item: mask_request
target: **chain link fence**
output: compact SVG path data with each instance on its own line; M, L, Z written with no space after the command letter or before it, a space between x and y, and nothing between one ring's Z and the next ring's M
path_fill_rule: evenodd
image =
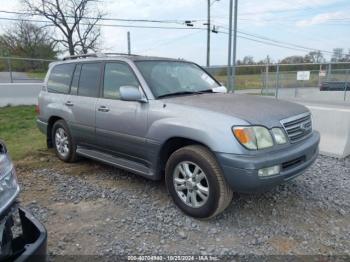
M41 59L26 58L10 57L0 57L0 83L31 83L42 82L44 79L50 63L55 60Z
M258 65L241 65L236 67L236 76L234 90L238 93L245 93L255 95L273 96L277 98L290 99L294 98L307 100L320 101L343 101L350 102L350 62L347 63L311 64L288 64ZM227 66L213 66L206 69L220 82L227 86Z

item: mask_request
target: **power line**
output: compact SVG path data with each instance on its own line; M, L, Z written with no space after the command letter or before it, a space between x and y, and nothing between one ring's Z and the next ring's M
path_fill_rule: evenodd
M291 43L278 40L277 40L263 36L255 34L245 32L236 30L238 31L237 32L244 35L253 37L264 40L272 42L279 44L287 45L292 46L298 48L305 49L311 51L320 51L326 53L330 53L332 54L333 52L325 50L321 50L316 48L312 48L304 46ZM228 28L226 27L221 27L223 28L228 30Z
M297 51L306 52L311 50L309 49L305 49L293 47L287 46L285 45L272 43L261 40L255 39L248 37L240 35L238 35L238 38L249 40L255 42L261 43L267 45L279 47L288 49ZM218 31L219 33L228 34L230 33L223 31ZM333 52L329 52L332 54L333 54ZM313 48L312 50L314 50Z
M84 16L80 18L87 19L98 19L103 21L107 21L132 22L141 22L158 23L181 24L185 24L185 23L187 20L180 21L182 20L164 20L144 19L130 19L124 18L126 19L121 18L103 17L100 18L96 17L95 17ZM0 13L13 14L21 15L34 16L45 16L43 15L38 13L20 12L12 11L0 10ZM67 15L66 17L70 18L74 18L76 17ZM196 20L190 20L190 21L194 22Z
M305 47L300 46L289 43L283 42L276 40L265 38L266 37L255 36L251 34L239 31L237 33L254 36L252 37L263 39L261 40L255 39L248 37L239 35L238 37L241 38L263 44L268 45L289 49L294 50L306 52L307 51L319 51L318 49ZM179 30L200 30L204 31L207 28L193 27L182 27L160 26L155 26L133 25L110 24L99 24L98 22L97 26L113 27L132 28L164 29ZM31 19L9 18L0 17L0 20L13 21L22 21L38 23L49 23L49 21ZM228 32L218 31L220 33L228 34ZM334 52L327 51L322 51L331 54ZM84 23L80 23L83 25L88 25L90 24ZM296 47L285 46L287 45L295 46ZM67 22L71 25L72 23ZM55 26L53 25L47 25L50 26ZM271 43L271 41L274 42L276 43Z
M115 27L135 28L146 28L161 29L165 29L192 30L206 30L206 28L194 27L183 27L163 26L152 26L136 25L132 25L112 24L105 24L97 23L96 26ZM33 19L10 18L8 18L0 17L0 20L17 21L21 21L39 23L49 23L50 21L39 20ZM91 25L88 23L79 23L82 25ZM70 22L67 22L67 24L73 24L75 23Z

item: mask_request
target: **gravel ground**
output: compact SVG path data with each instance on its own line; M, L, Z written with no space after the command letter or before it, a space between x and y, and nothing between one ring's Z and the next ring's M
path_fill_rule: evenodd
M250 195L236 194L229 208L220 215L207 221L193 219L183 214L173 203L165 188L164 182L149 181L135 175L88 160L83 160L76 164L63 164L50 155L40 160L50 162L51 168L37 168L31 171L18 167L19 180L22 186L21 200L23 205L31 210L35 215L48 229L49 241L48 251L51 256L60 255L100 255L112 257L116 255L175 254L228 255L350 255L350 159L339 160L321 155L314 165L303 175L264 194Z

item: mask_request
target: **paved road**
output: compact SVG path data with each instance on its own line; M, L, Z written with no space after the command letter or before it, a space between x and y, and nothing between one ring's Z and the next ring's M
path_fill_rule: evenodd
M23 72L12 72L12 78L14 83L39 83L43 81L42 79L34 79L28 76L28 74ZM0 72L0 83L11 83L11 77L9 72Z
M278 91L278 98L287 100L294 99L300 99L310 101L314 101L322 103L344 102L344 91L319 91L319 87L298 87L294 88L280 88ZM244 90L238 90L235 92L242 94L250 94L257 95L261 94L261 89L248 89ZM270 95L275 96L275 89L273 88L262 91L266 95ZM349 91L345 93L345 102L350 103L350 93Z

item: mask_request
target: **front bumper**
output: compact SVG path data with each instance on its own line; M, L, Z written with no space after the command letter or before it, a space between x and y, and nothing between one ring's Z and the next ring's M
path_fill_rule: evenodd
M13 220L13 213L17 210L13 207L9 214L3 218L1 222L3 226L1 234L2 234L1 248L0 257L0 261L13 261L20 262L29 261L27 262L36 261L40 262L42 261L46 261L47 237L47 232L44 226L36 219L25 209L21 208L18 208L18 212L22 231L22 233L17 236L13 238L12 226L14 225Z
M265 154L249 155L240 155L221 153L216 153L217 158L223 171L226 180L234 191L238 192L247 193L260 192L265 191L277 185L292 179L303 173L316 159L318 155L318 147L320 139L320 136L318 132L314 131L310 137L298 143L290 145L288 148L274 152L273 151ZM258 170L262 168L274 166L275 165L281 165L281 172L277 175L265 177L258 177Z

